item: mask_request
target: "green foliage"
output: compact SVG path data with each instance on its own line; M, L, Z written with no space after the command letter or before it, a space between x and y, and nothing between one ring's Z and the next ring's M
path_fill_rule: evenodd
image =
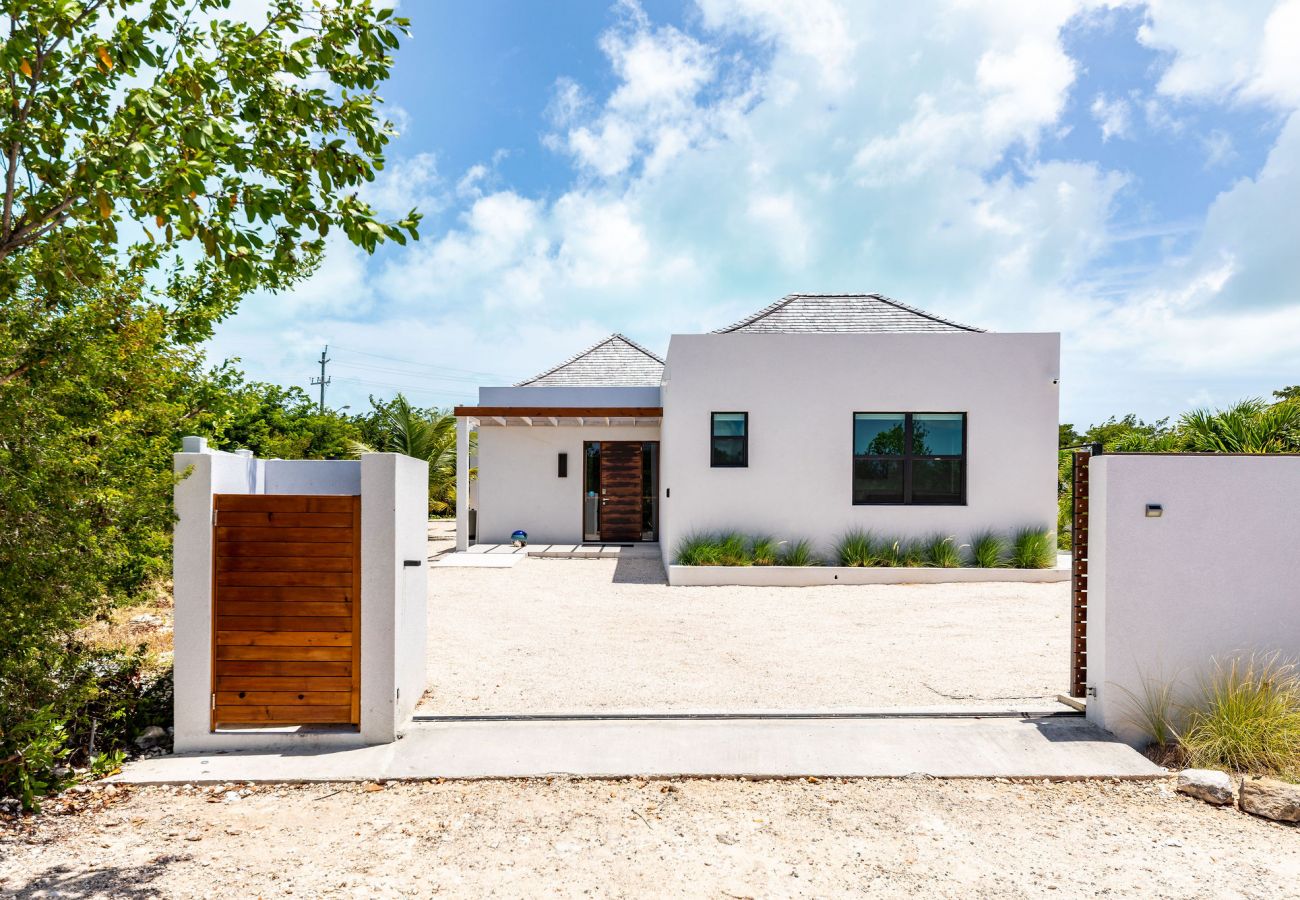
M840 566L855 567L867 567L877 565L877 540L872 533L859 529L852 529L839 538L835 546L835 558Z
M1185 726L1178 737L1191 765L1247 773L1271 773L1293 777L1300 772L1300 680L1294 663L1277 655L1256 655L1216 662L1214 669L1202 686L1202 697L1187 710Z
M720 564L716 538L712 534L702 533L694 533L686 536L679 543L676 554L676 564L685 566L714 565Z
M1049 529L1043 528L1022 528L1015 531L1011 542L1010 565L1015 568L1052 568L1056 562L1056 547Z
M71 639L58 648L44 648L40 660L47 667L37 672L29 666L10 667L10 673L18 669L23 679L6 684L0 698L0 794L18 796L25 809L39 809L39 796L64 787L75 779L72 767L86 767L95 778L113 772L124 759L123 747L147 725L170 722L172 701L171 673L146 672L142 653L87 648Z
M368 439L352 439L348 447L354 457L372 450L401 453L429 463L429 507L431 513L442 514L454 511L456 498L456 418L451 412L434 409L424 410L413 406L399 393L394 400L384 403L371 398L372 413L357 424ZM477 442L471 434L471 456Z
M1186 413L1179 419L1179 426L1185 435L1186 449L1195 452L1264 454L1300 451L1300 400L1286 400L1270 405L1259 399L1242 401L1218 412L1200 409Z
M751 543L750 554L753 566L769 566L777 564L778 556L778 543L772 537L754 537Z
M963 566L963 561L960 550L954 537L938 533L926 539L921 545L924 561L924 565L942 568L954 568Z
M821 565L821 561L817 558L809 541L801 539L793 542L786 542L778 560L778 565L804 567Z
M687 535L678 545L674 560L676 565L754 566L790 565L801 566L818 565L808 541L786 544L765 536L751 538L735 531L720 533L695 533ZM784 544L784 550L778 549Z
M230 20L226 0L156 0L148 2L34 0L12 6L0 58L0 105L9 112L0 122L0 145L5 146L5 189L0 212L0 259L45 244L66 260L54 277L83 280L121 247L120 223L137 223L126 234L143 234L126 252L131 265L147 269L186 244L206 262L209 277L241 287L281 286L320 252L326 235L337 228L369 252L382 240L415 238L419 217L414 210L397 223L382 223L356 193L383 165L382 151L395 129L376 115L378 85L387 78L407 21L367 1L325 4L286 0L269 3L249 23ZM309 80L321 79L335 89L314 86Z
M1127 708L1125 717L1128 722L1148 736L1155 747L1162 749L1172 747L1177 738L1176 715L1177 711L1172 682L1165 679L1143 676L1141 680L1141 692L1137 693L1120 685Z
M993 568L1006 567L1008 563L1008 548L1005 540L995 532L986 530L975 534L970 541L971 566L983 568Z
M748 566L753 564L753 558L745 535L738 532L729 532L720 535L717 539L718 564L726 566Z
M222 414L219 430L213 432L213 446L224 449L247 448L260 458L277 459L342 459L348 457L361 432L357 421L331 410L322 412L301 388L244 381L242 374L227 365L213 373L212 379L219 386L214 392L214 405Z

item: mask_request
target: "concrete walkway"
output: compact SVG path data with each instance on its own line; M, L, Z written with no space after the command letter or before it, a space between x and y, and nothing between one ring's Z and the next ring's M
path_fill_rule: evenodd
M562 775L586 777L667 776L794 777L901 777L918 774L944 778L997 777L1030 779L1147 778L1167 773L1138 753L1078 717L1029 718L847 718L447 721L414 723L398 743L350 750L183 755L135 761L112 780L129 783L284 782L449 778L505 778Z

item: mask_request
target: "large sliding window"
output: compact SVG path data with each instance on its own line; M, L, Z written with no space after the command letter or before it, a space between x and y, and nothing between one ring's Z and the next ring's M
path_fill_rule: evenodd
M748 432L747 425L748 412L712 412L711 417L711 467L747 467Z
M854 505L875 504L962 505L966 503L966 413L854 413L853 501Z

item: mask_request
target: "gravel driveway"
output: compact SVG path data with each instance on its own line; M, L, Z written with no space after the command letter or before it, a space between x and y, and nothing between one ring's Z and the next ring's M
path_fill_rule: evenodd
M528 558L511 569L432 568L430 601L429 690L420 711L427 714L486 714L574 712L816 710L952 706L1062 708L1053 699L1068 686L1068 584L1000 584L888 586L829 586L802 588L668 587L658 560L557 560Z

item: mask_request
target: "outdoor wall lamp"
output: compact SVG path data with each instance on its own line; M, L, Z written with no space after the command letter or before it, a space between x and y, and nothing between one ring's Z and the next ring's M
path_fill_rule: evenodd
M1162 516L1163 512L1163 507L1159 504L1146 504L1145 509L1145 515L1149 518L1157 518Z

